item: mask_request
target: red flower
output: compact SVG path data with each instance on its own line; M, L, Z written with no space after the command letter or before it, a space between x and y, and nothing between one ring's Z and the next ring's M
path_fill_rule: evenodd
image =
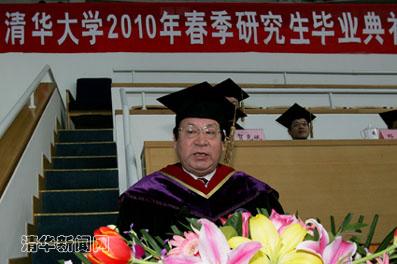
M90 252L87 256L88 260L92 263L97 264L127 264L130 259L132 255L132 250L128 245L123 237L116 231L106 226L103 226L94 231L95 240L91 246Z
M134 258L138 259L142 259L145 254L145 251L143 247L138 244L137 244L133 246L133 252Z

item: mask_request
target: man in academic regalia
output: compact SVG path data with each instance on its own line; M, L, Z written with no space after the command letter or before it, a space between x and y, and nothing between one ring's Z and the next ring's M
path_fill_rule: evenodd
M302 139L306 139L310 136L313 137L313 132L312 121L317 117L296 103L284 112L279 118L275 120L287 128L288 132L292 139L297 140Z
M390 129L397 129L397 109L395 110L393 110L385 112L379 113L379 114L383 120L386 124L389 130Z
M284 212L278 200L278 193L268 185L251 176L219 163L223 148L224 130L234 106L222 96L217 95L210 84L204 82L157 99L163 104L176 113L176 124L173 131L175 139L174 146L180 162L165 167L158 171L146 176L132 186L120 196L120 208L118 225L121 232L129 230L130 226L137 231L142 228L148 229L150 234L163 236L171 232L170 226L186 222L186 217L205 218L215 222L222 217L226 217L237 210L246 210L256 214L256 208L274 209L280 213Z

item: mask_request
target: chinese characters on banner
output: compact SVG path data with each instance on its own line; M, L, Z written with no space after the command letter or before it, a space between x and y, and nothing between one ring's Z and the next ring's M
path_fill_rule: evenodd
M126 3L24 4L0 4L0 52L39 52L62 53L97 52L279 52L304 53L397 53L397 4L318 4L220 3L159 3Z

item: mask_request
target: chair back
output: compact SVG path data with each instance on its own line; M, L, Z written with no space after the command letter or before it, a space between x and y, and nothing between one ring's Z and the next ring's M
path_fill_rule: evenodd
M111 85L112 81L111 78L77 78L76 95L76 105L75 105L78 110L111 110L112 106L111 101Z

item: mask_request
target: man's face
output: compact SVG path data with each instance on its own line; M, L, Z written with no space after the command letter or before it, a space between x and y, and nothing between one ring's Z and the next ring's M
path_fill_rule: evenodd
M291 124L291 126L288 132L294 140L295 139L307 139L309 135L309 126L307 121L303 118L298 118L300 119L295 119Z
M197 176L204 176L215 170L221 157L223 145L219 125L215 120L203 118L185 118L180 122L178 139L176 140L175 145L177 155L183 167L188 171Z

